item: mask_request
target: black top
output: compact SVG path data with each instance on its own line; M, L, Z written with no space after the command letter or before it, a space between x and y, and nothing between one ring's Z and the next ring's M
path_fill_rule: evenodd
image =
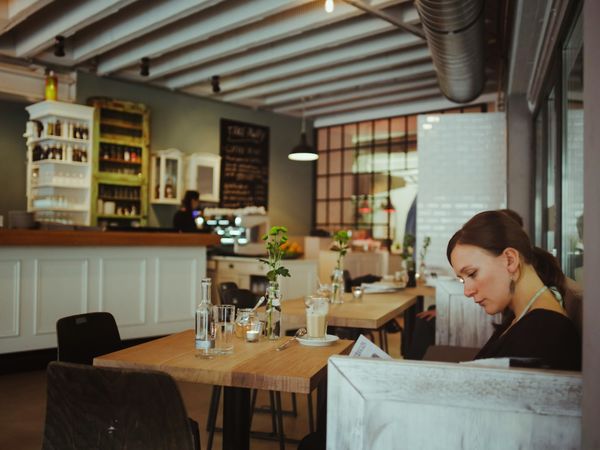
M474 359L504 357L537 358L541 359L541 367L560 370L581 370L581 341L575 326L569 318L557 312L544 309L534 309L522 318L509 330L503 336L502 334L508 327L510 323L500 326Z
M191 211L178 210L173 219L173 226L176 230L184 232L191 232L198 231L194 218Z

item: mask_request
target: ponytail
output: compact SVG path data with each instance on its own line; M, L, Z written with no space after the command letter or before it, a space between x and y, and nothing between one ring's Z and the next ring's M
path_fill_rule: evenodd
M531 263L542 281L546 286L553 286L557 288L564 299L566 292L566 281L565 276L561 270L555 257L544 249L534 246L532 249L532 259Z

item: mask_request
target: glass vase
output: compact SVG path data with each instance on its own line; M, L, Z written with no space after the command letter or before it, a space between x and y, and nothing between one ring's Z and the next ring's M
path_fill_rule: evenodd
M406 258L403 262L405 266L408 277L407 276L407 281L406 286L409 287L416 287L416 275L415 264L414 259L410 258Z
M265 333L268 339L273 340L279 339L281 336L281 292L279 288L279 284L276 282L269 282L266 294L266 316Z
M343 303L344 284L344 272L342 267L338 267L334 269L331 277L332 285L331 304L339 304Z

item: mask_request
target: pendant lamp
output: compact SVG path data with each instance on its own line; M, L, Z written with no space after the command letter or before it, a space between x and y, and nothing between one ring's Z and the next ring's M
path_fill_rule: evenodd
M288 156L289 160L300 161L312 161L317 160L319 156L317 152L310 146L308 144L306 140L305 123L304 111L302 117L302 126L301 130L300 143L293 148L290 152Z

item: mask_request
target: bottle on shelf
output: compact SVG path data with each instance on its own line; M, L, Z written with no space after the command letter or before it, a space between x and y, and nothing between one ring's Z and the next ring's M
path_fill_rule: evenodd
M50 70L46 76L45 85L45 100L57 100L58 82L57 78L53 70Z
M214 318L212 314L211 293L211 278L204 278L201 282L201 300L195 311L195 347L199 356L210 357L214 354L215 340L215 329Z
M168 176L165 186L165 198L167 198L171 199L175 197L175 193L172 178Z
M56 136L61 137L62 137L62 124L60 120L58 119L57 119L54 125L54 132Z

